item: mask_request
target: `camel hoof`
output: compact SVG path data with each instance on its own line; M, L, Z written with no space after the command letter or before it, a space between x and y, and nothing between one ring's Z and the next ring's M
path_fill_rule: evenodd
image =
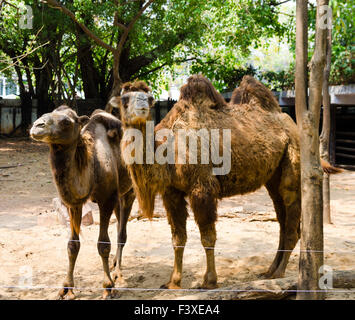
M217 283L204 283L201 285L197 285L196 289L211 290L218 288L218 287Z
M108 288L104 290L103 297L104 300L110 300L116 298L117 294L117 292L112 288Z
M72 300L76 299L76 297L72 289L64 288L62 289L61 289L58 295L58 300Z
M117 281L115 280L121 281L123 279L122 274L120 271L114 270L113 269L111 276L111 277L114 283L115 282Z
M124 279L121 273L121 272L114 271L111 276L113 281L114 281L115 284L119 284L121 286L126 286L127 284L127 283Z
M159 288L161 289L181 289L181 285L180 287L179 285L169 282L165 284L164 284Z

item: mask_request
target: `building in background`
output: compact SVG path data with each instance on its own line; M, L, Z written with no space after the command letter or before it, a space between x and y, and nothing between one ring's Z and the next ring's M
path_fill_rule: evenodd
M19 99L19 96L20 92L19 87L17 83L17 79L15 78L10 79L0 75L0 97L4 99Z

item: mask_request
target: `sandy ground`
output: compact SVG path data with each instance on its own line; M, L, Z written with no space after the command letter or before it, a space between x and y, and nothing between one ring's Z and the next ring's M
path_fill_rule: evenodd
M54 299L65 277L67 265L67 254L66 249L68 234L67 228L56 221L52 200L57 194L51 175L48 162L48 146L25 139L0 139L0 212L0 299ZM185 291L165 291L155 290L168 280L172 269L173 257L170 228L165 217L161 202L157 200L156 212L162 217L148 221L144 219L132 219L128 224L128 241L123 253L123 275L125 283L118 285L124 288L120 293L120 299L169 299L182 298L187 295L191 298L194 293L187 290L196 286L201 282L205 267L205 255L200 241L198 229L191 214L188 220L188 240L184 258L184 269L182 287ZM217 225L216 262L219 288L223 288L237 283L257 280L257 275L267 270L277 250L279 229L271 201L263 187L256 192L245 196L237 196L221 201L219 205L219 217ZM352 270L355 266L355 172L348 171L331 178L331 198L333 225L325 225L325 263L337 270ZM101 299L103 274L101 260L97 252L96 245L98 234L98 210L96 204L90 204L93 209L95 224L82 228L82 243L75 271L77 299ZM355 299L355 290L334 289L334 292L327 294L327 299ZM298 270L299 243L291 257L285 276L297 274ZM112 257L116 249L116 223L113 217L109 229L112 244ZM132 214L136 213L138 208L135 202ZM5 166L18 166L9 168Z

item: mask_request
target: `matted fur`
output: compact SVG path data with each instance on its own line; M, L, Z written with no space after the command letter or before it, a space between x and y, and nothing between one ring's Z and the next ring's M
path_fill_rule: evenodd
M201 75L193 75L188 78L187 83L181 87L180 92L180 100L184 100L191 103L200 103L201 101L205 101L209 99L211 103L211 108L216 108L216 109L225 107L226 103L224 99L220 93L216 90L212 84L208 79Z
M129 92L143 92L147 93L151 92L151 90L149 86L143 81L137 81L137 80L133 82L127 82L123 84L122 89L121 95L122 95Z
M239 87L234 90L232 96L230 104L248 104L252 98L256 98L260 103L261 107L268 111L272 111L281 112L281 109L277 101L272 92L268 89L260 82L251 76L245 75L242 80Z
M212 168L216 167L211 161L207 164L201 164L200 153L196 164L185 163L163 164L136 164L128 165L143 214L151 217L154 206L154 198L157 193L162 195L172 232L173 243L181 248L186 244L186 202L180 199L188 196L195 220L199 226L203 247L213 248L216 240L215 222L217 218L217 200L237 194L243 194L254 191L271 181L272 177L280 177L273 182L272 186L276 190L274 198L281 199L282 205L286 210L277 214L287 222L282 227L279 248L286 250L278 254L269 270L269 274L282 277L291 251L297 242L300 213L300 199L299 140L297 127L290 117L280 112L269 112L267 107L259 107L260 101L254 95L248 104L228 105L205 77L199 75L190 77L188 83L182 87L179 100L155 129L169 129L177 137L179 130L187 131L191 129L195 132L201 129L228 129L231 134L231 171L225 175L216 176L212 174ZM202 287L215 289L217 280L213 252L206 250L207 268ZM175 248L175 258L174 269L169 282L163 287L172 288L180 287L182 263L182 250ZM142 129L144 123L137 125L126 122L124 128ZM123 119L129 119L131 112L123 107L121 111L126 113ZM188 155L191 145L189 141L186 145ZM220 155L224 147L220 144ZM199 148L201 144L200 138L197 143ZM181 200L172 202L175 198Z
M213 249L216 239L215 222L217 218L217 205L218 199L252 192L265 185L273 201L280 227L279 250L265 276L278 278L283 277L290 255L299 238L299 225L301 213L300 161L299 134L297 126L288 114L282 113L270 91L255 80L246 77L240 88L241 98L249 103L218 103L220 99L210 82L201 76L192 76L186 85L182 86L180 99L154 130L169 129L174 135L176 144L179 130L194 132L201 129L228 129L231 136L231 170L224 175L213 176L212 168L216 167L212 162L201 164L200 154L196 164L185 163L163 164L132 164L128 166L143 213L150 217L153 212L155 195L159 193L162 197L171 229L175 255L174 268L169 281L163 288L179 288L181 283L183 251L186 241L186 203L183 199L187 196L200 230L202 244L206 250L207 267L202 288L216 288L217 282ZM144 123L128 123L124 123L124 128L144 129ZM134 110L121 108L125 115L122 122L135 116ZM189 141L186 145L187 155L192 145ZM218 153L223 151L222 142ZM200 138L197 144L199 149L201 145ZM143 142L147 136L143 133ZM175 147L175 156L178 151Z

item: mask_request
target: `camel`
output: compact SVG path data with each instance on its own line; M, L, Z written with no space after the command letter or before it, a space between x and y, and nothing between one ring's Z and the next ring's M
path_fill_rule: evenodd
M97 246L102 260L104 272L104 289L103 298L110 298L114 296L114 282L111 277L108 260L111 247L108 232L108 226L113 210L117 218L118 246L114 262L116 266L113 279L121 278L121 260L123 247L127 237L126 232L126 224L135 198L129 174L121 158L119 145L122 134L121 122L113 116L101 110L95 110L90 119L86 116L78 116L75 111L64 105L57 108L52 112L45 114L35 121L30 131L32 139L48 143L50 150L50 163L54 180L61 199L68 209L70 217L71 236L68 242L68 249L69 265L65 282L59 293L59 298L74 299L74 278L73 274L76 259L78 255L80 246L79 236L83 204L89 199L98 204L100 213L100 228Z
M171 228L174 251L174 265L169 281L160 288L176 289L181 287L183 256L186 240L187 196L200 232L202 244L205 250L207 265L201 288L212 289L217 287L217 276L215 265L214 249L216 238L217 202L222 198L249 193L254 191L265 185L273 202L280 227L279 245L274 261L263 276L270 278L283 277L290 255L299 239L301 207L299 134L296 124L288 115L282 112L275 98L268 89L252 77L245 77L240 86L234 93L231 103L227 104L208 79L200 75L194 75L189 78L187 83L180 89L180 99L161 122L154 129L155 140L148 146L148 122L150 118L150 109L154 103L148 86L142 80L125 87L140 87L139 92L129 92L121 96L120 111L124 134L121 144L122 155L130 173L134 189L141 209L147 217L152 217L154 208L154 199L157 194L161 194ZM217 146L211 144L211 157L213 153L222 154L230 149L230 170L223 174L213 174L214 163L202 161L202 151L197 163L164 162L156 160L148 163L148 150L158 153L159 149L170 140L175 147L175 159L179 159L179 131L203 130L207 128L211 133L214 128L224 129L230 132L230 147L226 149L222 142ZM144 163L128 160L139 153L139 146L143 152ZM164 139L157 138L159 131L168 129L172 136L166 135ZM142 132L143 139L132 139L132 133ZM186 146L186 154L192 147L191 138ZM133 153L131 146L134 140L139 141ZM201 151L205 141L201 138L198 145Z

